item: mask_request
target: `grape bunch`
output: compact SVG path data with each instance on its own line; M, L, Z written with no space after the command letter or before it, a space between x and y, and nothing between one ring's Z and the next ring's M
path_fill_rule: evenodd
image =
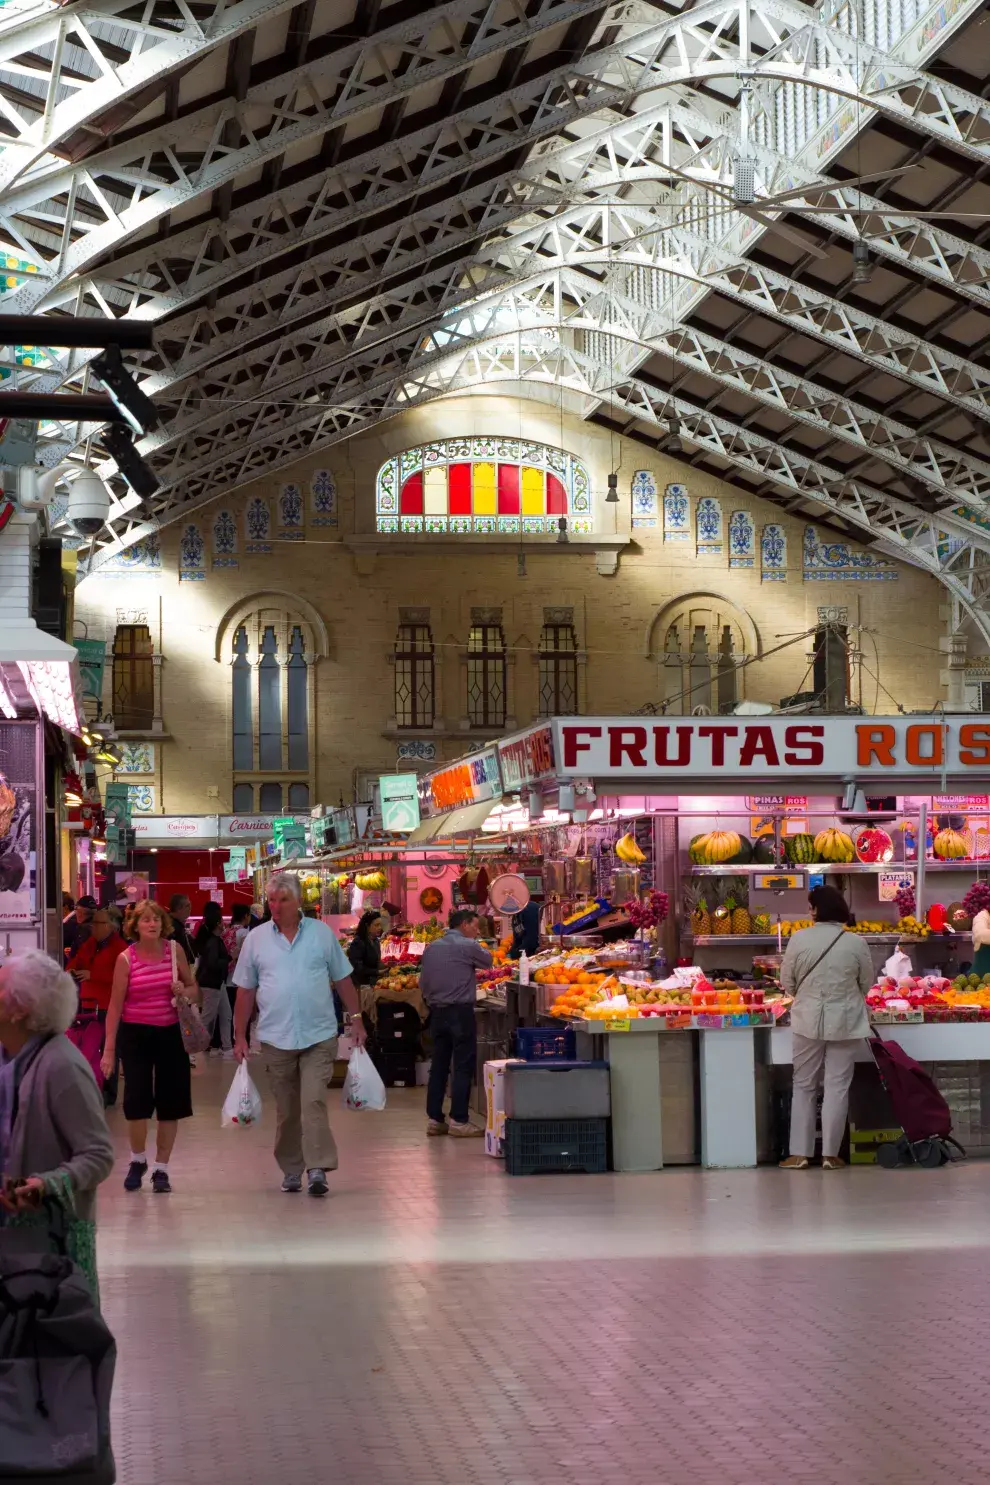
M990 883L978 880L966 893L961 901L965 915L969 917L975 917L981 910L990 909Z
M636 929L647 929L656 927L664 921L668 914L668 895L662 891L652 890L643 900L629 903L627 911L630 923Z
M914 916L916 909L916 895L913 886L900 887L895 894L895 903L901 918Z

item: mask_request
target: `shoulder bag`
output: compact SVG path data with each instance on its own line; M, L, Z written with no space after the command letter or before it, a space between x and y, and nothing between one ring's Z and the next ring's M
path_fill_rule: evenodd
M796 985L793 994L793 998L796 999L800 989L809 977L831 951L843 936L846 930L842 929L837 936L833 938L807 971L803 974L800 980Z
M198 1007L183 994L177 994L174 1000L184 1048L189 1056L204 1052L210 1047L211 1037L203 1021ZM175 940L170 941L173 984L178 980L176 949Z

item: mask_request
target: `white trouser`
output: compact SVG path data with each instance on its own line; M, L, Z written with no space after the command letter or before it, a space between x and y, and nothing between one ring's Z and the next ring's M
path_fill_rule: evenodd
M219 1014L221 1044L223 1049L228 1051L232 1049L232 1011L226 985L219 987L202 987L202 1018L204 1023L211 1036Z
M824 1069L824 1094L822 1112L822 1156L837 1156L845 1133L849 1094L857 1051L862 1047L862 1038L827 1041L792 1033L793 1085L789 1154L811 1158L815 1147L817 1093Z

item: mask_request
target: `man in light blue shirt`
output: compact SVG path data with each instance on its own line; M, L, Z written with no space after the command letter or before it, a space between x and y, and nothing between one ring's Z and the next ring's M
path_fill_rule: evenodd
M272 919L247 934L232 977L238 988L235 1012L235 1055L240 1063L248 1054L247 1031L254 1009L258 1007L258 1034L276 1104L277 1122L274 1155L283 1172L282 1191L301 1192L303 1170L307 1173L309 1194L322 1198L329 1191L325 1172L338 1168L338 1154L327 1116L327 1091L333 1072L339 1031L331 987L335 985L351 1017L349 1029L354 1042L364 1045L365 1032L349 961L333 931L319 920L303 918L298 876L280 872L269 880L267 896Z

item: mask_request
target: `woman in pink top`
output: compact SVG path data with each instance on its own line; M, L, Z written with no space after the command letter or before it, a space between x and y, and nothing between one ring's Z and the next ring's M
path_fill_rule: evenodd
M151 1181L153 1191L167 1194L171 1189L167 1164L175 1142L179 1120L192 1115L190 1066L181 1035L175 1001L177 995L196 1001L200 993L182 947L168 940L172 927L170 916L159 904L148 899L129 908L123 931L131 946L117 960L106 1024L106 1039L102 1065L105 1075L112 1073L119 1050L125 1081L123 1111L128 1124L131 1159L124 1186L127 1191L140 1189L147 1167L147 1124L152 1115L157 1114L156 1159Z

